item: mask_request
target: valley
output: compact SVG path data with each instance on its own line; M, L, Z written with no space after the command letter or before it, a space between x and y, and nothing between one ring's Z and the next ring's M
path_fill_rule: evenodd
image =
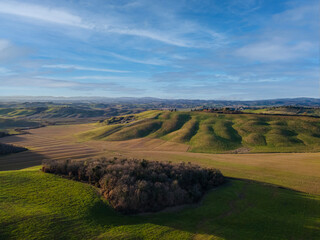
M143 138L119 141L103 141L97 140L79 141L79 136L82 132L95 131L98 125L90 124L81 124L77 125L50 126L42 128L29 130L29 134L13 136L2 138L2 142L25 147L31 150L28 151L0 157L0 170L11 170L40 165L43 159L82 159L98 157L103 155L108 156L135 158L160 161L185 162L191 162L204 166L215 167L220 169L224 175L235 178L248 179L277 185L305 192L319 194L320 192L320 162L319 164L320 153L275 153L217 154L199 153L189 152L190 146L186 144L174 142L156 138Z

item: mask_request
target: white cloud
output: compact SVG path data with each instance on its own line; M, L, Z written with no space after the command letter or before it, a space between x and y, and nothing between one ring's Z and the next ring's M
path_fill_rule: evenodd
M84 28L92 28L87 24L83 23L81 17L72 14L66 11L59 9L55 9L32 4L27 4L19 2L0 2L0 13L9 14L18 16L31 18L43 21L73 26Z
M129 71L116 70L112 69L104 69L98 68L86 67L75 65L70 65L58 64L56 65L44 65L41 67L48 68L65 69L76 70L93 71L102 72L106 72L123 73L128 73Z
M292 61L307 55L314 49L316 48L313 43L307 42L302 42L292 45L275 41L276 42L262 42L248 45L241 48L236 51L236 55L247 58L253 60L270 62L273 61Z

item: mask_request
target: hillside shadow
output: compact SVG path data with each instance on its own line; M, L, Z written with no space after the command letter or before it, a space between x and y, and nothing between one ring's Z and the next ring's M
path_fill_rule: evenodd
M43 155L31 150L27 150L27 151L17 153L13 153L5 155L0 156L0 171L15 170L19 170L30 167L40 165L44 159L51 159L47 156Z
M124 226L139 225L143 228L150 224L159 226L160 228L165 227L169 233L176 230L187 232L193 235L202 235L206 236L210 235L224 239L255 239L259 236L264 236L269 239L317 239L320 235L320 229L317 220L320 213L320 200L303 193L263 183L252 181L229 179L228 183L208 193L200 204L186 206L182 209L175 210L167 212L153 213L142 215L123 215L117 212L110 207L103 201L96 204L88 214L88 218L96 224L103 228Z

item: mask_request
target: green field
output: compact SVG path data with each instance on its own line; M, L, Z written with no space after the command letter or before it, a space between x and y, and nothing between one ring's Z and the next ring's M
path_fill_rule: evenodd
M257 108L249 109L244 110L244 112L250 113L254 113L273 114L277 114L296 115L305 115L316 116L320 116L320 108L318 107L302 107L284 106L280 106L278 107Z
M269 151L281 150L270 143L278 141L287 144L284 139L295 143L285 149L292 151L316 150L319 145L318 138L319 120L315 118L287 116L262 116L251 114L217 114L198 112L175 112L149 111L135 115L134 122L108 125L104 121L96 124L53 126L30 130L30 134L20 135L2 138L5 142L31 147L36 155L29 151L0 158L0 164L12 163L24 167L40 163L41 158L64 159L72 158L77 159L93 156L113 154L159 161L190 162L206 167L214 167L220 169L225 176L251 180L228 179L228 183L209 192L199 204L186 206L152 214L126 216L114 211L93 186L39 171L40 166L22 170L0 172L0 239L223 239L227 240L242 239L254 239L313 240L320 239L320 210L319 153L235 154L212 154L185 152L188 148L183 147L190 145L191 151L218 152L226 152L241 148L249 148L253 151ZM291 140L297 138L303 140L303 147L297 150L299 143ZM183 145L181 149L177 147L170 151L166 148ZM161 151L153 147L164 144ZM282 136L276 136L270 139L273 134ZM290 190L283 187L294 189L299 191Z
M252 182L233 180L207 194L202 203L196 206L188 206L183 209L145 215L133 216L124 216L111 209L92 186L82 183L65 179L57 176L40 172L37 167L20 171L8 171L0 172L0 239L7 239L269 239L320 239L320 196L312 195L292 191Z
M320 151L320 122L318 118L298 116L283 116L251 114L220 114L201 112L186 112L152 111L136 115L136 121L125 124L117 124L107 125L102 123L95 129L78 135L79 140L84 141L92 139L97 140L120 141L145 137L152 138L159 138L168 141L182 143L190 145L189 151L193 152L216 153L223 153L235 151L256 152L311 152Z

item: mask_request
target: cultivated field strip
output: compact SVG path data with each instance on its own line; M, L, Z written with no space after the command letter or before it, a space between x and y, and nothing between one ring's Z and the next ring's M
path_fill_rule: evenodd
M50 153L43 152L43 153L36 151L32 151L24 152L17 154L13 154L5 156L0 158L0 162L7 161L7 160L14 161L18 161L19 159L32 158L54 158L54 159L62 157L71 157L83 155L96 155L97 153L97 151L91 150L89 151L85 150L81 151L77 150L72 150L74 151L70 151L60 152L61 151L53 152L48 152Z
M7 137L1 139L1 142L22 146L29 148L29 151L4 156L0 157L0 170L10 170L19 169L36 165L40 165L43 160L48 159L64 160L65 159L81 159L94 157L102 153L100 150L94 147L79 143L75 143L72 135L67 134L75 132L75 126L69 126L69 128L64 127L54 127L54 132L50 127L39 129L31 130L31 134Z

